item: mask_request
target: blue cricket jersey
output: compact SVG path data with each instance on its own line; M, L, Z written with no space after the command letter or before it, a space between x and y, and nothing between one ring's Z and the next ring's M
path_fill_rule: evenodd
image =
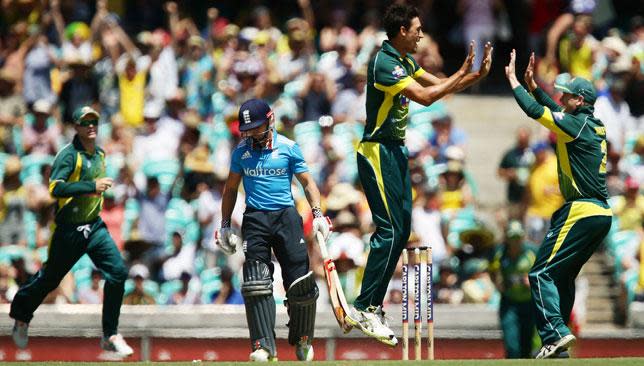
M291 182L293 175L309 171L299 146L293 141L275 132L274 131L272 148L258 149L253 149L245 138L235 149L232 154L230 171L242 175L242 180L246 196L246 205L257 210L273 211L294 206L294 201L291 189Z

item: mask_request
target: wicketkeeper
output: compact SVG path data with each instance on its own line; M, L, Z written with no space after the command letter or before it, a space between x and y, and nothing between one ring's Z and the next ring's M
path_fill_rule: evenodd
M312 344L314 333L316 302L319 294L313 273L309 269L308 253L304 237L301 217L295 208L290 184L294 174L302 185L314 215L313 228L314 234L320 231L326 239L331 228L329 219L323 215L320 206L320 195L298 145L275 131L273 111L265 101L252 99L243 103L239 112L239 128L244 139L233 151L229 175L223 192L221 229L216 232L216 242L226 254L232 254L243 241L244 258L242 292L245 304L252 351L250 355L250 361L268 361L277 359L275 332L276 309L272 285L274 268L271 262L271 248L280 264L286 295L286 305L290 316L288 342L296 347L296 355L299 360L312 360L314 356ZM231 227L230 218L236 201L239 183L243 182L246 198L246 209L244 213L240 237Z

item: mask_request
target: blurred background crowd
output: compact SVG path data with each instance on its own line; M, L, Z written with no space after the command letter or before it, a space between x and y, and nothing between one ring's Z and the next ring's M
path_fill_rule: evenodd
M107 175L115 179L115 186L105 194L103 218L130 268L125 304L242 303L239 286L242 253L227 258L213 245L213 231L219 226L222 186L227 176L231 149L239 142L237 111L241 102L252 97L264 98L274 107L278 131L299 143L323 196L323 208L332 219L335 231L328 243L350 301L357 296L372 227L370 212L358 181L355 151L365 123L365 92L367 63L385 38L379 22L388 1L371 0L262 2L257 0L236 2L103 0L1 0L0 9L0 302L10 302L18 287L45 262L55 207L48 191L48 179L55 153L72 139L71 112L87 103L100 111L99 144L107 153ZM461 63L467 40L494 41L496 57L491 76L470 93L509 93L501 71L508 49L517 48L521 66L533 49L538 57L537 78L548 92L557 73L566 72L593 80L600 94L594 113L606 124L609 146L607 161L611 202L616 219L603 250L611 257L615 279L621 284L624 303L644 298L644 199L640 193L644 177L644 18L644 5L639 1L567 0L422 0L414 2L422 11L425 34L414 57L424 69L438 75L451 74ZM411 103L407 135L414 192L413 229L409 246L432 243L436 303L499 303L498 249L518 243L539 243L547 231L550 216L563 202L558 189L553 137L544 130L517 129L515 144L498 163L498 183L508 185L504 207L479 207L477 183L467 169L468 137L442 101L427 107ZM52 303L101 303L101 275L85 255L46 301ZM320 253L310 237L311 213L300 187L294 184L294 195L304 222L313 270L323 279ZM392 283L388 303L401 302L399 274ZM239 226L244 206L241 194L232 223ZM278 269L276 273L277 302L284 296Z

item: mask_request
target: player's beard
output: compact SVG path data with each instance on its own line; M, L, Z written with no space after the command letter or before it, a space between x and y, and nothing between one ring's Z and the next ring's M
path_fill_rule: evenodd
M266 131L256 135L249 137L249 141L253 149L262 149L270 147L271 142L271 137L272 127L268 126Z

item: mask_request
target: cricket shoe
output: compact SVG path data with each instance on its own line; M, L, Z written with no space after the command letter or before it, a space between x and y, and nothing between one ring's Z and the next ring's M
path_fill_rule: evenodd
M263 348L259 348L252 352L251 351L249 358L251 362L273 362L278 360L276 356L275 357L271 356L269 352Z
M107 338L103 337L101 340L100 345L103 350L115 352L119 356L123 358L131 356L134 352L132 348L126 343L123 337L119 334L115 334Z
M536 357L536 359L556 358L560 354L565 351L572 346L573 346L576 340L575 335L570 334L563 337L553 344L548 344L543 346L540 350Z
M305 343L300 344L296 345L296 350L295 350L297 358L300 361L312 361L314 358L314 350L312 345L305 342Z
M374 338L383 343L394 348L398 343L398 342L392 330L381 319L381 317L384 317L384 313L380 314L377 307L372 306L365 311L361 311L352 306L346 316L345 321L357 328L367 335Z
M16 320L13 327L12 332L12 337L15 344L19 349L26 349L28 342L28 330L29 324L18 320Z

